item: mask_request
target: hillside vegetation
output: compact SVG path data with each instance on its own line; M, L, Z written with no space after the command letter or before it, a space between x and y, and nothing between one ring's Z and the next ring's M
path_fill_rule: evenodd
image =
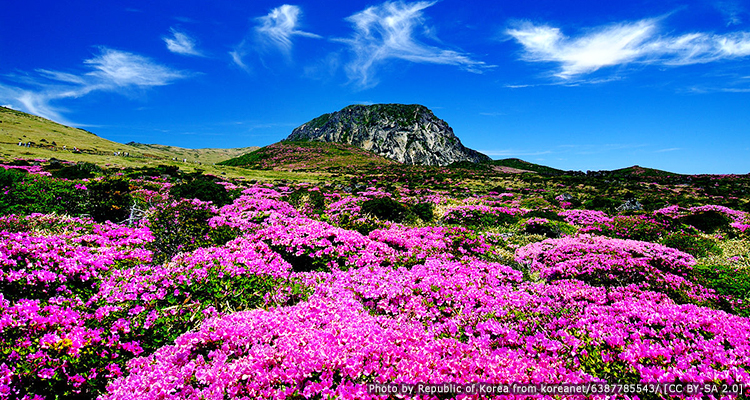
M0 314L0 399L77 400L216 398L229 399L386 398L367 394L367 383L452 382L462 385L603 383L635 386L644 382L696 382L716 396L677 393L672 399L738 398L735 384L750 385L750 205L747 201L750 176L656 176L643 180L634 175L500 173L471 164L442 167L414 166L382 161L333 144L284 142L240 157L236 164L265 168L309 169L313 172L243 169L245 174L263 173L276 178L259 181L180 171L177 167L105 168L93 164L20 160L0 164ZM452 391L445 396L423 395L415 399L456 398ZM288 177L321 182L292 182Z
M564 173L564 171L542 165L536 164L515 158L508 158L506 159L494 160L490 163L495 166L507 167L512 168L523 171L535 172L545 174L556 175Z
M138 168L163 164L177 166L187 170L202 169L212 173L239 176L239 172L229 168L217 168L212 165L223 160L245 154L259 148L253 147L222 149L205 148L201 149L190 149L154 144L143 144L131 142L124 144L105 139L85 130L67 126L36 116L0 106L0 160L29 159L58 159L76 162L88 162L104 166L127 167Z
M385 158L353 146L336 143L313 142L305 141L283 141L262 148L247 154L221 162L220 165L243 167L249 169L299 171L331 171L343 168L353 168L365 166L390 165L396 163Z

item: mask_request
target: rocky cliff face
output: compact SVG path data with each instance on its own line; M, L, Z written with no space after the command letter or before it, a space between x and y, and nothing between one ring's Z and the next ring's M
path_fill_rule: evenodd
M490 161L489 157L476 151L464 147L445 121L438 118L428 109L420 105L379 104L375 105L357 105L349 106L337 112L322 115L294 129L286 141L315 141L343 143L352 145L405 164L442 166L461 161L481 162Z

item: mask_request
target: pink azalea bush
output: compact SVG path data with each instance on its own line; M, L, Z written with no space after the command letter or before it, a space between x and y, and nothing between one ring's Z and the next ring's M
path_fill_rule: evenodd
M601 211L578 209L572 210L563 210L557 214L563 217L567 223L584 227L604 223L609 223L613 220L607 214Z
M369 392L367 384L470 383L703 383L750 384L750 320L728 313L734 305L693 280L695 257L656 243L584 234L525 244L522 227L551 224L553 220L536 217L522 220L528 211L516 207L522 195L505 194L473 197L468 188L456 188L471 204L450 208L438 225L368 224L366 234L356 229L372 222L361 214L361 204L370 199L396 195L403 204L446 203L447 194L402 188L397 195L368 180L368 190L354 197L346 194L326 195L324 215L303 215L285 200L297 190L316 190L305 185L232 187L238 198L220 209L196 200L174 203L148 188L137 195L156 204L147 221L134 227L52 215L0 216L0 399L100 398L104 399L288 399L311 398L377 399L390 397ZM611 225L624 218L587 210L563 210L559 215L580 230ZM183 245L159 262L149 249L173 230ZM497 263L496 244L518 239L514 262ZM199 235L192 238L180 223L195 212ZM205 239L220 229L233 234L219 242ZM680 398L732 398L727 395L680 394ZM422 394L413 398L436 399L454 395ZM514 396L458 396L469 398L518 398ZM683 211L669 209L657 214L676 215ZM503 237L493 228L503 224Z
M379 267L326 273L311 281L319 282L312 298L298 305L270 310L248 311L210 320L196 332L187 333L150 356L129 362L130 375L114 381L104 399L217 398L297 398L324 397L347 398L383 398L367 391L367 382L403 384L454 382L522 383L643 382L748 382L750 377L743 367L750 361L748 320L692 305L677 305L667 297L635 287L608 289L592 287L577 280L552 283L520 283L520 273L498 264L470 262L466 264L434 260L408 270ZM725 337L729 342L715 341L716 336ZM414 398L436 398L425 394Z
M708 304L721 301L716 294L688 279L693 266L696 262L694 257L678 250L654 243L621 239L614 239L598 236L581 235L576 237L567 237L559 239L548 239L516 250L516 261L525 266L530 272L539 274L540 278L550 281L558 279L578 279L594 285L613 285L622 286L645 283L645 287L655 291L665 292L678 301L702 304Z
M264 241L275 251L281 254L293 263L295 270L300 271L319 269L324 270L380 265L389 262L389 257L395 254L394 250L385 244L374 241L358 232L335 227L327 223L303 217L283 218L264 225L251 236L253 240Z

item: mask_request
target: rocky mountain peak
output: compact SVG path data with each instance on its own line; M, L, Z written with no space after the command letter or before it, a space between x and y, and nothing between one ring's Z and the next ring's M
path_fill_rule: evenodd
M464 147L446 122L436 117L429 109L421 105L383 104L373 105L351 105L337 112L322 115L294 129L286 141L314 141L342 143L352 145L404 164L442 166L461 161L482 162L490 161L489 157L476 151Z

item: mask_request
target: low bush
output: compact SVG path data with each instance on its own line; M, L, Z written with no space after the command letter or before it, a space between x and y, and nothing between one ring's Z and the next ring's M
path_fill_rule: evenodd
M592 199L584 201L582 204L586 209L610 212L615 210L621 203L620 201L610 198L598 196Z
M713 210L708 210L706 211L700 211L680 218L680 222L694 227L706 233L714 233L720 230L727 229L732 221L728 216L720 212Z
M448 209L442 218L442 222L449 224L462 225L470 227L494 227L514 224L519 221L520 217L525 212L517 208L503 207L491 207L483 205L469 205L467 206L459 206Z
M659 242L664 245L690 254L696 257L705 257L712 254L721 254L722 252L721 248L716 244L714 240L685 232L678 232L667 235Z
M616 216L609 222L603 222L584 229L584 232L594 232L608 237L627 239L650 242L657 242L661 238L668 234L666 226L651 218L644 216Z
M704 286L712 289L721 296L727 297L739 302L734 306L734 312L745 317L750 317L750 307L744 303L747 298L750 297L750 270L743 268L736 268L731 266L715 265L697 265L693 267L693 279L700 284Z
M556 221L552 221L542 218L534 217L521 222L520 232L529 235L541 235L550 238L558 238L564 235L573 235L577 230L572 226L564 222Z
M298 210L303 211L308 211L317 213L322 212L325 206L325 198L320 191L309 191L306 189L301 189L295 191L283 199Z
M411 211L423 221L428 222L432 221L434 217L434 206L430 203L420 203L411 207Z
M0 214L15 214L26 215L34 213L48 213L77 215L87 213L87 194L78 182L54 179L44 176L8 170L0 169Z
M114 222L124 221L129 215L129 209L132 199L130 192L130 182L126 180L117 178L87 182L84 189L87 193L88 204L87 208L90 215L96 222L103 222L108 220Z
M541 209L546 208L552 205L546 200L543 198L535 197L533 198L529 198L521 200L519 204L521 208L530 209Z
M53 177L69 179L80 179L91 178L102 173L102 169L95 164L88 162L82 162L72 165L65 165L57 164L61 167L58 169L51 169L50 172Z
M173 186L170 190L170 194L176 198L187 199L198 199L202 201L211 202L218 206L222 206L231 203L232 199L226 189L212 180L201 177Z
M524 216L528 218L543 218L552 221L565 221L565 218L554 211L547 209L535 209L537 210L532 210L525 214Z
M161 263L169 260L178 253L191 251L201 247L221 245L239 236L239 230L225 225L220 225L215 228L209 226L208 220L218 214L217 210L206 203L196 200L180 200L167 205L158 207L148 218L148 225L154 237L154 241L150 243L150 248L154 253L153 258L154 262Z
M402 222L413 215L408 208L397 201L387 197L382 197L365 201L361 206L361 210L363 213L370 214L380 219L399 223Z

